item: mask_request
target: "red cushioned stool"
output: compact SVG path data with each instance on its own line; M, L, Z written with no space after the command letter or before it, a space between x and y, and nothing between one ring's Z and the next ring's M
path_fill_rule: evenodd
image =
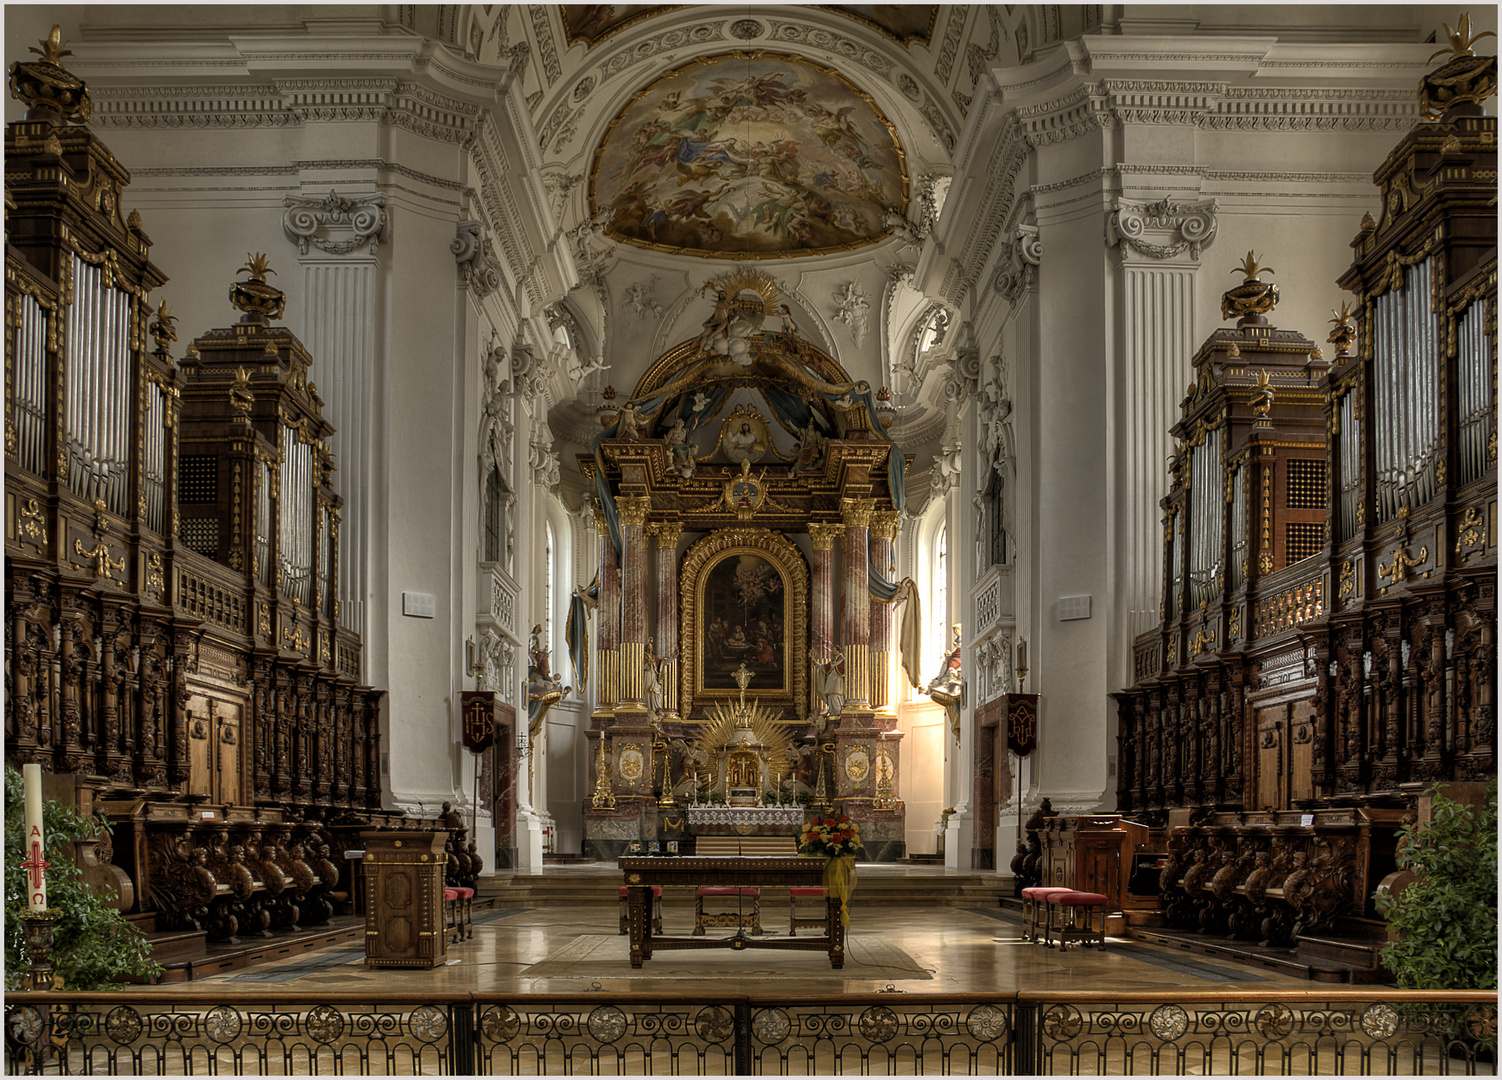
M1083 942L1087 947L1096 944L1105 947L1104 929L1108 898L1102 894L1070 890L1048 894L1046 901L1050 914L1045 930L1046 940L1053 923L1053 911L1059 912L1058 941L1061 951L1065 951L1071 942Z
M652 896L650 915L652 931L657 934L662 934L662 914L661 910L662 896L662 886L651 886ZM618 891L620 908L619 925L619 934L627 934L629 929L629 887L621 886Z
M460 910L459 905L459 890L454 887L445 887L444 892L445 930L455 932L452 941L459 941Z
M457 901L455 909L456 919L456 932L455 941L473 939L473 922L472 903L475 891L473 888L459 886L454 890L457 894Z
M1040 931L1047 919L1048 911L1045 898L1051 893L1069 891L1066 887L1052 886L1036 886L1023 889L1021 895L1023 903L1024 939L1036 943L1040 940Z
M725 927L750 930L755 936L763 933L760 921L760 888L747 886L701 886L696 891L696 921L692 936L702 936L707 928L718 928ZM722 913L706 913L704 907L705 897L738 897L737 911ZM744 901L748 897L752 901L749 913L743 911Z
M820 886L791 886L789 890L790 912L790 936L796 936L796 931L799 927L810 928L825 928L827 924L827 888ZM820 901L818 917L799 917L797 903L800 898L809 899L816 899Z

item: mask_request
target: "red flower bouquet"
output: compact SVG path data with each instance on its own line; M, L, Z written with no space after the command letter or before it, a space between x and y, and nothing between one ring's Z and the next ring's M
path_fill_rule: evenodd
M865 853L860 838L858 826L844 813L836 815L818 816L810 818L803 826L800 834L798 850L800 854L834 858L845 856L864 857Z

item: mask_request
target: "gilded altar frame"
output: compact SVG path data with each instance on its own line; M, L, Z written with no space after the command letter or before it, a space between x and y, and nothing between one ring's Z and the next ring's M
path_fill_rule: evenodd
M776 687L749 685L745 696L760 702L765 708L782 710L784 722L804 721L808 696L809 594L810 575L807 563L800 549L784 536L766 529L732 528L717 531L693 544L685 554L680 571L681 633L692 635L681 650L681 716L686 720L703 720L703 709L717 701L726 703L739 698L739 689L706 687L706 587L713 572L728 560L756 554L772 566L781 580L783 619L783 685Z

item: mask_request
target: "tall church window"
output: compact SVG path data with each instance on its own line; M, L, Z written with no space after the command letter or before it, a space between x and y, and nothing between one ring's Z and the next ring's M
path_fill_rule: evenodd
M486 478L483 502L483 560L489 562L497 562L501 560L502 554L501 490L499 470L492 469Z
M935 536L933 565L934 569L933 595L934 599L934 619L933 630L938 651L941 657L947 650L949 643L949 634L948 629L950 622L947 589L947 524L940 527Z
M549 651L550 659L554 654L554 619L553 615L556 577L556 546L553 525L548 523L546 530L545 578L544 587L544 640ZM556 670L558 664L554 663L552 668Z

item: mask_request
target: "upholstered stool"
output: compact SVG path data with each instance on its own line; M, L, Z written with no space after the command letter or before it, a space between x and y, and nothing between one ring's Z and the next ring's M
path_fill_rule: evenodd
M1057 931L1060 950L1065 951L1071 942L1081 942L1088 946L1096 944L1105 947L1104 927L1108 898L1102 894L1071 890L1049 893L1045 901L1050 913L1045 929L1046 940L1053 923L1053 913L1056 909L1060 916Z
M445 887L444 892L445 930L454 932L451 941L456 942L461 938L460 921L459 890L454 887Z
M652 900L649 914L652 932L662 934L662 886L651 886ZM619 901L619 934L627 934L629 929L629 887L621 886L618 891Z
M455 942L462 939L472 939L473 933L473 899L475 890L468 887L461 886L454 888L457 894L456 915L458 923L456 930Z
M696 921L692 936L704 935L706 928L745 928L757 936L763 933L760 921L760 891L759 887L711 886L701 886L696 891ZM738 910L721 913L705 913L704 906L706 897L738 897ZM744 912L744 901L748 897L751 901L750 912Z
M1040 931L1047 918L1048 912L1046 898L1050 893L1071 891L1064 887L1054 886L1035 886L1024 888L1021 893L1024 923L1024 939L1036 943L1040 940Z
M791 886L789 890L790 914L790 936L796 936L796 931L799 927L810 928L825 928L827 924L826 888L821 886ZM818 910L818 917L799 917L797 903L800 898L807 899L816 899L820 902Z

